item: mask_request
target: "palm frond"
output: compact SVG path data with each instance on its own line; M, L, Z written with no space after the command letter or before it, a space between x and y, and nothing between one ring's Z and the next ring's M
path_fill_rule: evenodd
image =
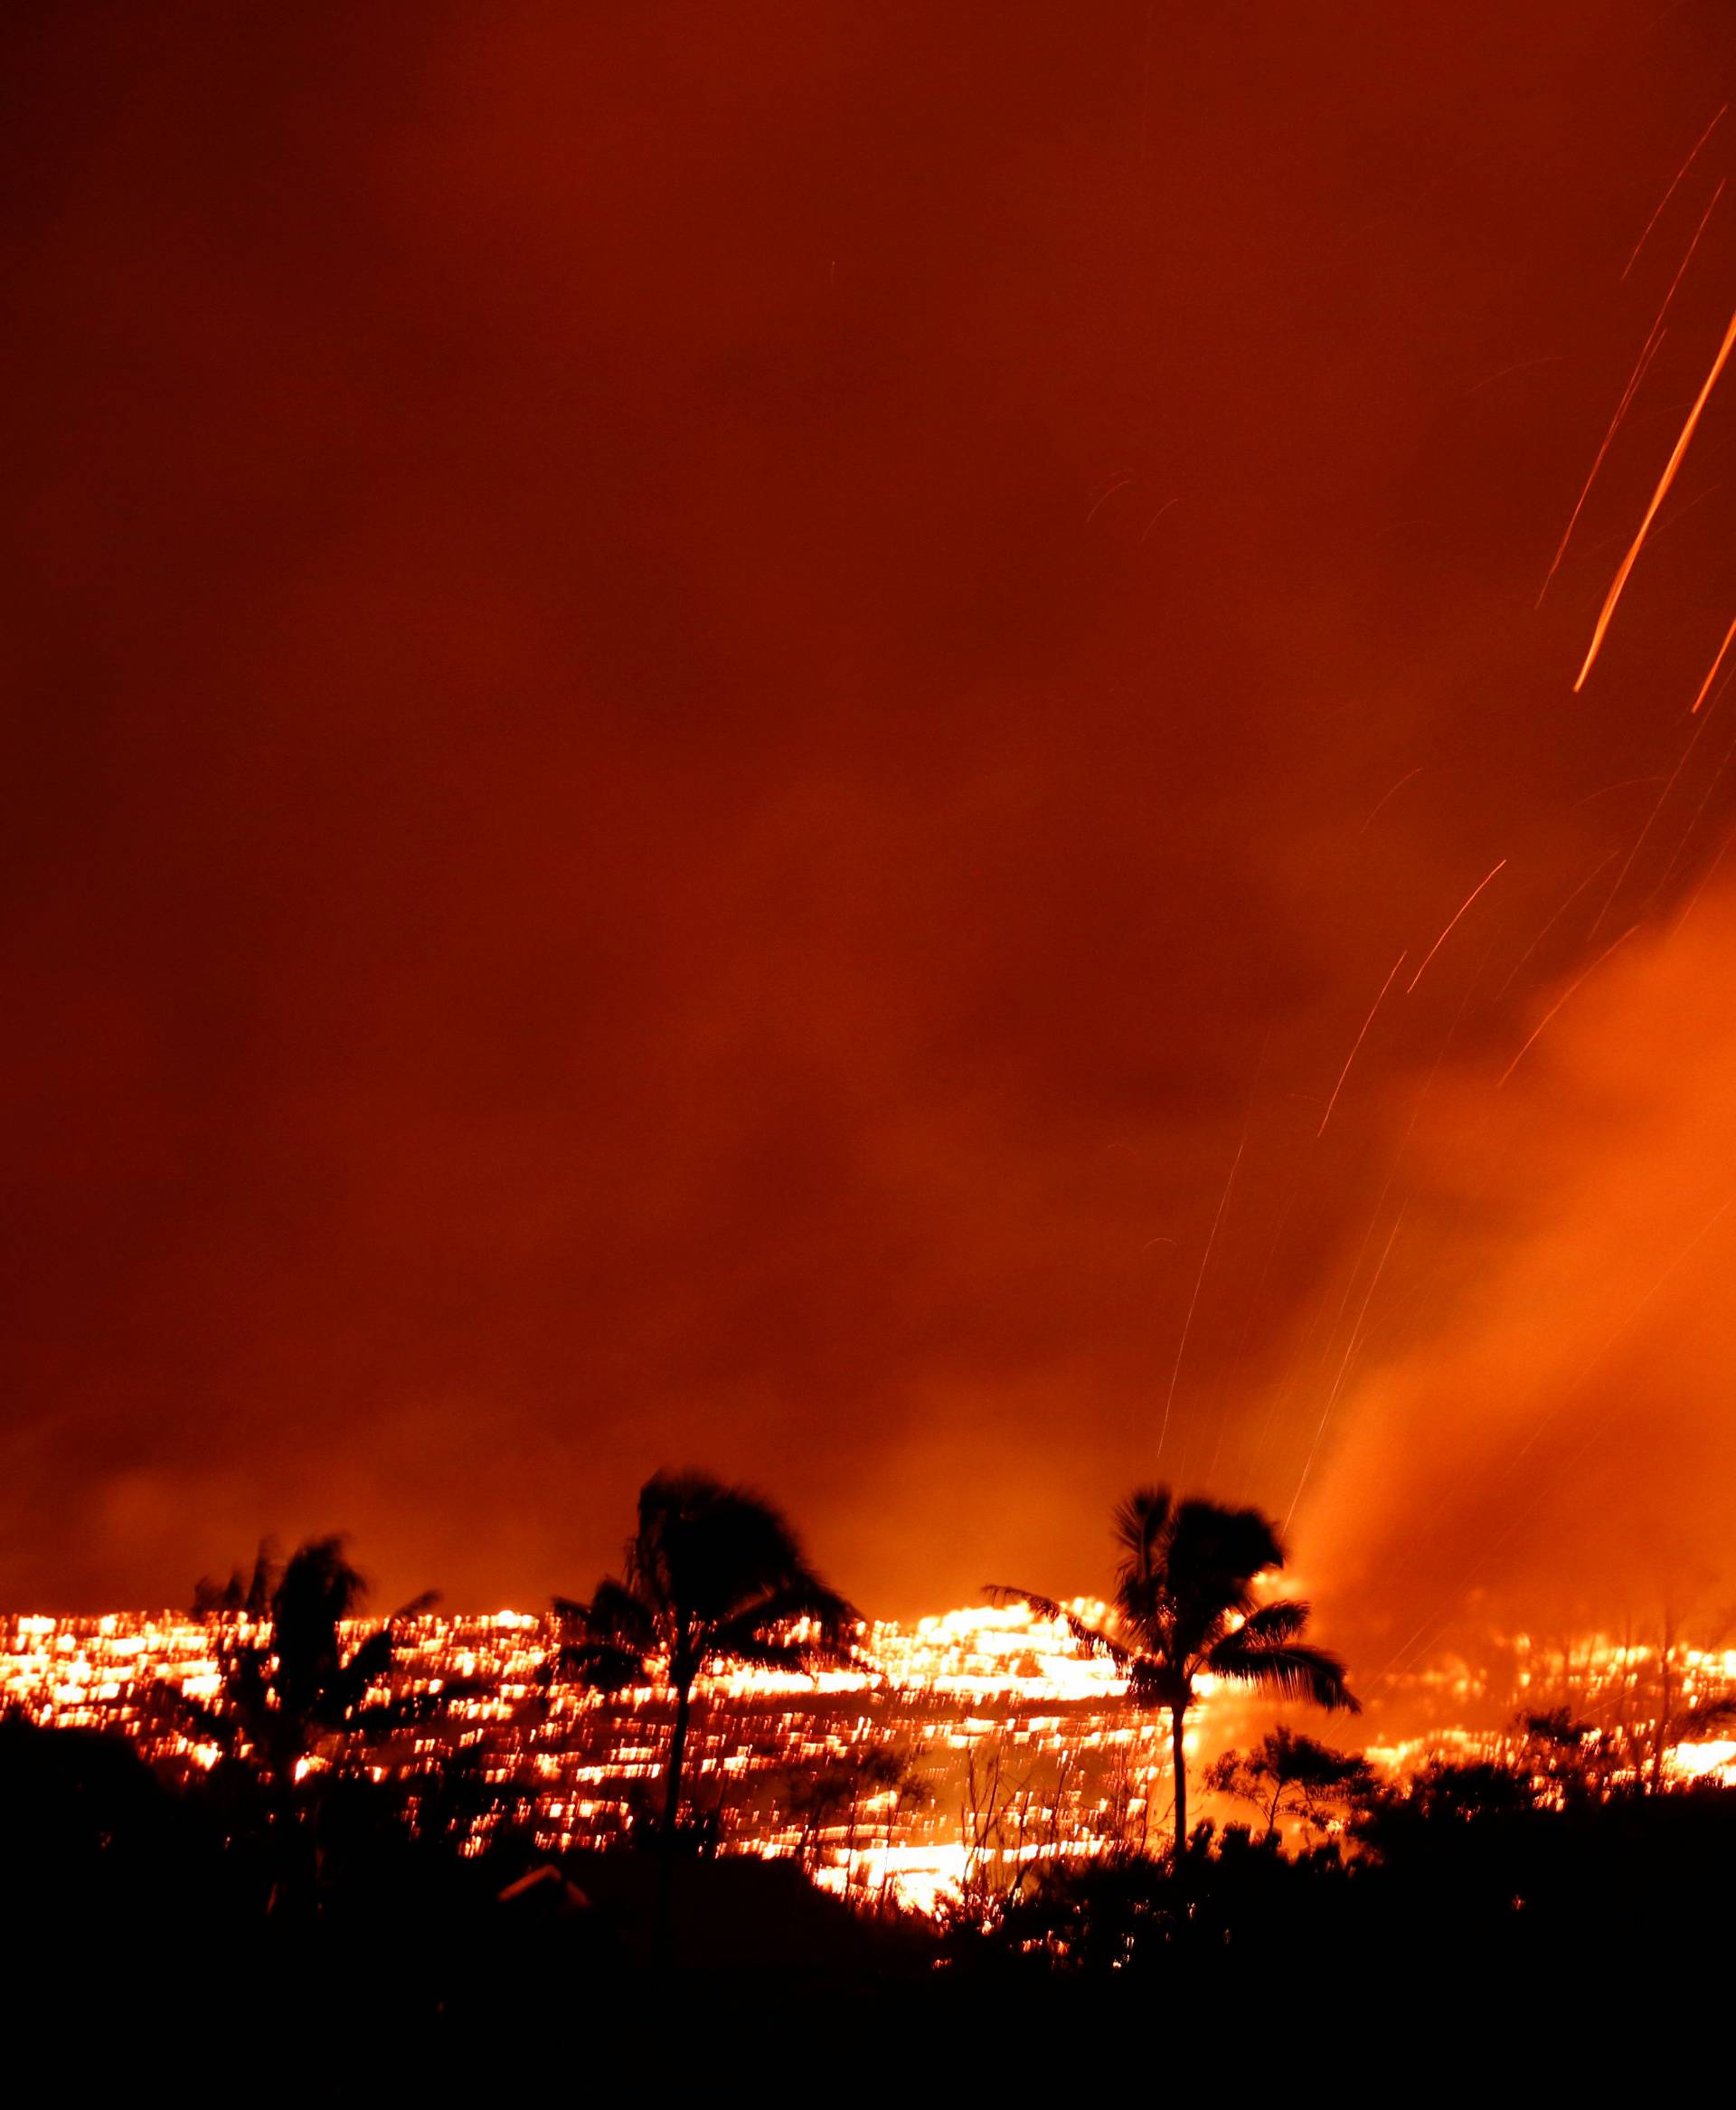
M354 1616L367 1593L366 1581L347 1557L347 1541L342 1534L334 1534L300 1544L286 1565L272 1596L270 1609L276 1624L317 1625L328 1620L336 1623ZM269 1572L261 1565L255 1580Z
M655 1611L635 1590L614 1577L604 1577L598 1585L589 1603L557 1597L553 1602L558 1613L579 1642L642 1654L654 1653L660 1644Z
M1306 1699L1328 1709L1360 1713L1360 1704L1348 1690L1344 1663L1328 1652L1286 1641L1265 1640L1244 1626L1220 1640L1207 1653L1204 1667L1213 1675L1293 1698Z
M392 1628L376 1626L373 1632L357 1643L344 1668L344 1673L356 1687L356 1698L392 1668Z
M759 1599L712 1626L709 1634L709 1652L720 1655L740 1653L759 1641L788 1639L786 1630L800 1623L810 1623L818 1630L813 1640L803 1644L816 1659L848 1660L854 1653L847 1639L861 1619L854 1607L814 1577L805 1575L762 1594Z
M371 1687L388 1674L392 1661L392 1642L390 1629L382 1627L366 1636L339 1670L330 1676L308 1703L311 1716L329 1729L340 1727L363 1706Z
M267 1617L278 1586L278 1574L277 1545L273 1538L268 1536L260 1540L257 1549L253 1569L246 1592L242 1608L250 1619L259 1620Z
M1285 1552L1273 1524L1254 1508L1233 1509L1203 1500L1191 1499L1180 1504L1175 1514L1168 1548L1168 1566L1172 1583L1185 1585L1195 1581L1202 1586L1244 1585L1260 1573L1284 1566Z
M1688 1736L1703 1738L1715 1730L1728 1731L1736 1722L1736 1694L1726 1694L1704 1701L1690 1709L1676 1720L1675 1729Z
M365 1686L384 1676L390 1669L393 1652L392 1638L388 1627L380 1627L368 1635L359 1643L347 1661L344 1670Z
M984 1594L991 1603L1003 1605L1023 1603L1038 1617L1052 1621L1061 1620L1065 1614L1061 1603L1024 1586L995 1584L986 1584L982 1586Z
M644 1654L615 1643L580 1642L565 1644L559 1652L561 1670L590 1689L606 1693L618 1691L649 1680L649 1670Z
M384 1738L445 1716L455 1701L495 1697L498 1689L486 1678L442 1679L439 1691L401 1693L356 1707L340 1726L373 1741Z
M1306 1627L1312 1608L1305 1602L1298 1600L1278 1600L1260 1607L1249 1614L1236 1631L1241 1636L1262 1646L1290 1642L1298 1638Z
M657 1473L640 1491L638 1528L630 1557L629 1579L656 1604L677 1607L707 1623L730 1615L765 1593L808 1574L797 1535L776 1506L750 1489L728 1485L694 1471Z
M1061 1602L1018 1586L999 1585L985 1585L985 1594L995 1604L1024 1603L1041 1619L1065 1623L1074 1642L1088 1653L1104 1657L1126 1672L1137 1660L1138 1653L1074 1613Z
M1138 1488L1114 1511L1113 1536L1127 1556L1118 1568L1124 1580L1130 1582L1148 1577L1162 1563L1164 1547L1175 1512L1170 1490L1159 1486Z
M245 1590L239 1571L233 1571L225 1582L203 1575L195 1581L191 1607L192 1617L204 1619L241 1611Z
M714 1644L707 1655L721 1662L762 1670L782 1670L797 1675L808 1676L827 1664L848 1661L847 1653L834 1654L821 1647L750 1635L734 1641L726 1646Z

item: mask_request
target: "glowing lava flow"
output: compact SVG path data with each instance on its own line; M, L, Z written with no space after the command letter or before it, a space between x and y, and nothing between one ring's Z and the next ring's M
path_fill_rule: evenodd
M799 1857L822 1883L860 1896L894 1894L920 1907L970 1884L1005 1887L1043 1860L1163 1844L1172 1800L1165 1736L1157 1721L1131 1710L1109 1664L1077 1654L1063 1626L1014 1604L864 1627L861 1667L808 1678L742 1670L704 1684L690 1738L693 1805L715 1815L727 1850ZM413 1817L423 1783L460 1751L474 1758L486 1791L467 1820L463 1850L479 1853L503 1825L525 1829L546 1851L618 1839L659 1783L667 1749L667 1698L649 1686L605 1698L560 1679L552 1620L507 1613L401 1622L392 1687L402 1697L462 1688L444 1714L378 1741L361 1730L318 1760L401 1784ZM114 1614L99 1619L0 1620L0 1705L38 1725L119 1730L170 1772L211 1767L219 1755L179 1728L165 1688L212 1702L222 1690L212 1630L191 1616ZM1491 1669L1445 1659L1410 1675L1370 1723L1370 1756L1395 1770L1435 1751L1491 1755L1514 1713L1565 1705L1595 1724L1610 1775L1638 1773L1656 1746L1646 1696L1660 1675L1658 1652L1595 1639L1552 1656L1524 1638L1490 1643ZM1736 1687L1736 1653L1678 1648L1668 1656L1668 1777L1736 1780L1736 1741L1693 1731L1695 1699ZM1204 1691L1187 1745L1194 1763L1262 1732L1270 1713L1222 1689ZM1072 1609L1096 1621L1104 1608L1081 1600Z

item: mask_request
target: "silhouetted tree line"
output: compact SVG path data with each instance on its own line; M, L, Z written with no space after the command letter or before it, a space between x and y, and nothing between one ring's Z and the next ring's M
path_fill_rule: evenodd
M480 2047L505 2015L602 2013L653 1984L729 1989L766 1972L847 2003L969 1983L1213 1989L1338 1976L1361 1984L1476 1968L1512 1974L1658 1962L1736 1878L1736 1795L1713 1786L1659 1794L1659 1773L1611 1774L1600 1740L1566 1708L1524 1717L1503 1760L1426 1764L1401 1780L1285 1725L1214 1761L1204 1784L1247 1821L1191 1822L1184 1727L1203 1677L1340 1711L1355 1709L1342 1663L1307 1641L1308 1606L1268 1594L1285 1549L1259 1514L1141 1489L1116 1514L1118 1567L1108 1622L1090 1625L1054 1598L1006 1587L1126 1676L1128 1708L1160 1718L1171 1739L1175 1802L1168 1832L1120 1829L1091 1857L1022 1853L1029 1812L1003 1793L995 1763L972 1764L966 1824L978 1848L962 1896L930 1922L901 1911L884 1883L841 1901L811 1882L828 1828L859 1842L894 1809L929 1793L905 1753L883 1748L789 1779L787 1798L802 1836L793 1859L716 1855L712 1813L693 1804L690 1727L702 1680L731 1665L807 1670L853 1661L858 1614L814 1571L787 1519L748 1491L687 1472L648 1481L620 1569L582 1599L558 1599L561 1670L604 1693L661 1680L669 1699L664 1778L624 1850L547 1851L511 1809L473 1851L477 1816L504 1812L473 1751L417 1774L372 1762L403 1729L433 1722L456 1694L388 1697L398 1628L433 1601L420 1598L353 1640L364 1586L338 1538L319 1539L195 1593L212 1628L222 1692L212 1704L162 1691L158 1707L218 1757L172 1782L118 1738L0 1719L0 1804L7 1814L0 1916L42 1972L159 2000L196 1991L209 2023L264 1984L323 2043L358 1985L397 2035ZM1736 1714L1719 1701L1695 1714L1699 1729Z

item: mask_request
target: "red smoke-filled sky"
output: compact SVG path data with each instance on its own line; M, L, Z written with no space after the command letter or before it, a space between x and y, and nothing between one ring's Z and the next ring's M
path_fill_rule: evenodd
M1728 1167L1736 1166L1736 864L1712 869L1736 818L1736 693L1689 711L1736 609L1736 373L1714 390L1580 695L1571 690L1596 619L1736 307L1735 24L1716 0L1520 0L1513 5L821 5L11 9L4 29L8 511L0 1603L52 1608L175 1601L258 1538L344 1527L384 1599L431 1583L472 1605L584 1588L615 1552L646 1472L689 1462L760 1484L789 1507L826 1570L871 1610L932 1608L1007 1575L1065 1591L1101 1585L1109 1503L1158 1476L1291 1516L1304 1578L1400 1644L1470 1591L1632 1600L1714 1586L1731 1519ZM1652 355L1540 607L1562 528L1703 218ZM1448 919L1504 863L1410 987Z

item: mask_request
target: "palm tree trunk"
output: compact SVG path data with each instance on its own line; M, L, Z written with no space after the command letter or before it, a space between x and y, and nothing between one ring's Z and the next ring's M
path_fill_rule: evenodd
M683 1676L676 1684L676 1707L666 1776L664 1823L666 1845L672 1851L675 1842L685 1742L688 1728L693 1678Z
M1186 1771L1184 1744L1185 1707L1176 1706L1172 1708L1171 1734L1175 1789L1175 1830L1174 1863L1179 1870L1187 1849Z
M663 1831L660 1844L655 1930L655 1953L659 1967L666 1971L674 1966L676 1862L679 1848L677 1831L683 1767L690 1710L693 1674L677 1671L671 1666L675 1693L675 1709L666 1776Z
M1650 1793L1656 1796L1663 1792L1665 1765L1674 1700L1672 1664L1675 1629L1673 1621L1666 1614L1659 1656L1660 1694L1650 1773Z

